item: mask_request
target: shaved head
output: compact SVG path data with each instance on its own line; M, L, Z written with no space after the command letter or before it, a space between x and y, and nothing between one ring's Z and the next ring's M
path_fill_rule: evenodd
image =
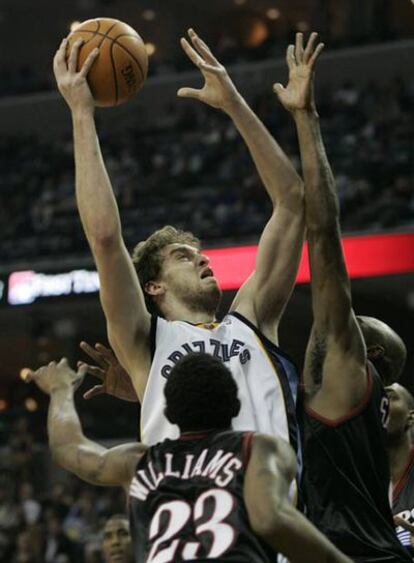
M407 354L406 348L404 343L397 333L385 323L376 318L364 316L356 316L363 334L367 349L368 357L376 367L381 377L386 384L390 384L398 380L404 368Z

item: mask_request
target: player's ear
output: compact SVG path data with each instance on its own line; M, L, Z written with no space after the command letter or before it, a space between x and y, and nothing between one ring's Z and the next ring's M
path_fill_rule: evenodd
M165 292L165 286L163 282L157 281L150 281L146 283L144 288L146 293L152 296L156 296L163 295Z
M367 354L369 359L371 359L375 360L375 359L383 357L385 354L385 349L383 346L379 345L372 345L367 348Z
M410 410L407 417L407 429L411 428L414 424L414 410Z

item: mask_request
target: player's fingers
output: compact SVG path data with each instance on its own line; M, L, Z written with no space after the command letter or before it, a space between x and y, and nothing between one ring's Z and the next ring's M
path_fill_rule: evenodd
M79 51L83 43L83 39L79 39L74 42L74 43L71 48L68 61L68 68L69 72L74 73L76 72L77 68L79 53Z
M106 362L104 360L99 352L97 351L85 341L80 342L80 348L89 356L100 366L105 369L107 368Z
M309 67L312 69L314 68L316 62L324 48L325 45L323 43L319 43L314 52L310 58L308 62Z
M203 61L199 54L196 51L189 43L185 38L181 38L180 42L183 49L192 62L198 67L200 67L200 66Z
M102 394L105 392L104 387L103 385L97 385L95 386L84 393L83 398L87 400L91 399L92 398L95 396Z
M54 72L67 70L66 54L67 44L67 40L68 39L64 38L55 54L53 61L53 64Z
M64 366L64 367L68 366L68 361L66 357L62 357L58 364L60 366Z
M295 47L292 44L288 46L286 54L286 60L289 70L290 70L294 69L296 65L296 61L295 57L294 52Z
M95 348L100 354L107 363L110 364L118 363L118 361L115 355L112 350L100 343L95 343Z
M23 377L22 375L23 380L25 383L29 383L34 380L36 373L35 371L28 369L29 370L25 371Z
M177 93L177 96L181 97L192 98L200 100L201 99L200 90L184 87L185 88L180 88Z
M303 60L304 51L303 44L303 33L299 32L297 34L296 32L295 52L295 56L297 63L301 63Z
M314 50L314 45L316 40L318 36L318 32L312 32L309 39L304 52L303 57L303 62L306 63L308 62L312 55Z
M221 67L213 66L204 62L203 61L200 65L200 69L203 71L207 73L211 73L217 75L222 75L223 71L223 69Z
M94 62L97 58L99 55L99 48L95 48L90 52L83 65L81 69L80 74L82 77L86 78Z
M92 366L83 362L78 362L77 365L78 369L83 366L85 366L86 370L86 374L87 373L95 377L96 377L102 381L105 379L105 371L101 368L96 366Z
M208 46L196 33L191 27L188 31L189 36L194 46L197 50L199 54L203 57L206 62L212 65L218 65L220 64L213 54Z
M81 364L83 365L78 366L77 375L82 377L83 378L84 378L88 370L88 366L85 364Z

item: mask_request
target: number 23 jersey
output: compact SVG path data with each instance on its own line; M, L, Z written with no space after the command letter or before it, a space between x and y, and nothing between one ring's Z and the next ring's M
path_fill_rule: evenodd
M232 422L233 429L243 431L257 431L275 436L288 441L297 453L299 471L301 466L298 428L296 418L296 405L298 382L297 370L293 363L281 350L257 330L247 319L236 313L231 313L224 317L223 322L198 325L193 325L184 321L167 321L159 317L153 317L151 333L152 362L144 396L141 413L141 441L147 445L153 445L167 438L174 439L178 437L178 429L167 420L164 414L165 401L163 392L165 383L172 368L178 360L187 354L197 352L206 352L222 360L230 370L237 384L241 408L239 415Z
M277 555L255 535L250 526L243 496L244 478L250 452L252 433L230 432L214 432L185 434L177 440L167 440L148 449L138 463L129 491L129 507L131 531L136 563L159 563L214 560L226 563L276 563Z

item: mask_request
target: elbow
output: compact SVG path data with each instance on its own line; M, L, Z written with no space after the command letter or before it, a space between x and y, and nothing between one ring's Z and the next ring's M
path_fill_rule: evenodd
M305 207L305 198L304 183L299 177L297 180L288 186L279 202L275 202L281 204L293 211L299 214L304 213Z
M270 540L274 543L283 538L290 526L295 509L290 505L285 502L273 507L273 510L265 514L261 514L259 518L255 518L251 523L252 528L256 534L265 540Z
M118 245L121 239L121 234L118 228L112 229L100 229L93 232L88 232L87 237L92 250L93 254L98 254L102 251L106 251Z

